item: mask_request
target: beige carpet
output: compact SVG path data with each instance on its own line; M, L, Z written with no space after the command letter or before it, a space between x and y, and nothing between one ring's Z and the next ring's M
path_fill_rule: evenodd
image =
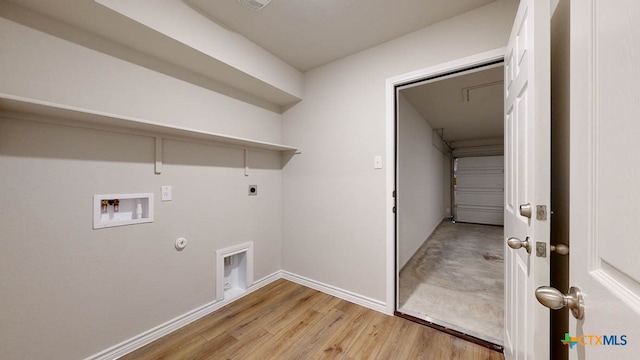
M472 224L454 223L443 221L400 272L399 287L400 311L427 319L497 344L503 345L504 264L503 227Z

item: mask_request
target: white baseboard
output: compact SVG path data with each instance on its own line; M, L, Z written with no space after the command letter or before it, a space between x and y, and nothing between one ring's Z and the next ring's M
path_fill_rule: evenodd
M85 360L111 360L116 359L136 350L168 334L219 309L244 296L282 278L299 284L328 294L382 313L388 314L386 303L373 299L342 289L313 280L309 279L305 277L281 270L257 281L247 289L246 293L238 297L231 300L215 301L204 305L134 337L124 341L110 348L86 358Z
M328 294L342 299L368 308L377 311L388 314L387 307L387 303L377 300L342 289L329 285L295 274L286 271L282 271L282 278Z
M282 272L278 271L257 281L247 289L246 293L238 297L231 300L214 301L204 305L189 312L166 322L156 327L134 337L124 341L112 347L101 352L88 357L84 360L110 360L119 358L156 340L223 307L236 300L277 280L282 278Z

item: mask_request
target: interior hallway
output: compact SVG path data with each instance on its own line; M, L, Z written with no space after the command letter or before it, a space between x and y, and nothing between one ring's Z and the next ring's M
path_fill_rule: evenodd
M399 279L399 311L435 322L439 324L503 346L504 300L504 262L503 227L498 226L458 223L454 224L445 219L413 256L401 271Z

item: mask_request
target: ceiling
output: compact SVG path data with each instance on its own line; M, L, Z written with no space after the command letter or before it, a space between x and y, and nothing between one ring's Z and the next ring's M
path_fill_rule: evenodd
M435 81L401 90L401 92L433 129L443 129L443 139L448 142L496 138L502 138L504 134L503 113L504 102L503 97L503 66L498 66L487 70L477 71L439 81Z
M260 11L250 10L236 0L165 0L155 6L167 6L179 4L202 15L210 21L232 33L241 35L295 68L303 72L457 15L491 3L496 0L274 0ZM167 74L225 94L279 112L300 100L296 95L253 78L230 64L225 64L200 51L106 8L97 1L87 0L0 0L0 4L8 2L97 36L74 35L73 30L47 24L47 19L28 14L22 15L4 7L4 16L13 16L15 20L93 49L111 54ZM492 83L502 76L502 70L491 70L403 90L404 94L433 128L444 128L444 140L453 141L471 138L502 137L502 86L476 86ZM100 39L106 39L152 57L141 58L123 49L115 49L106 44ZM462 102L463 87L473 87L469 92L470 102ZM240 95L219 86L217 82L230 85L241 91ZM207 31L205 26L187 31ZM139 6L150 6L155 3L149 0ZM127 0L111 0L123 4L129 4ZM159 59L167 63L156 63L151 59ZM147 10L153 15L154 6ZM264 105L261 99L269 103Z
M235 0L185 0L215 22L242 35L292 66L303 72L409 33L443 20L488 4L496 0L323 0L274 0L261 10L255 11L249 9Z
M489 4L497 0L277 0L273 0L261 10L255 11L244 6L237 0L163 0L185 3L217 24L245 37L293 67L303 72L455 16ZM127 38L124 33L140 32L124 21L92 0L5 0L7 1L101 36L121 42L128 46L144 46L146 41ZM155 6L163 6L161 1ZM153 12L155 8L149 8L149 12Z

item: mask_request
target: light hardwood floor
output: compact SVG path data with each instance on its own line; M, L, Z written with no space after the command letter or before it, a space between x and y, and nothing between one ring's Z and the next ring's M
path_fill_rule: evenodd
M401 318L386 315L286 280L278 280L120 359L386 359L504 359L503 355L483 347Z

